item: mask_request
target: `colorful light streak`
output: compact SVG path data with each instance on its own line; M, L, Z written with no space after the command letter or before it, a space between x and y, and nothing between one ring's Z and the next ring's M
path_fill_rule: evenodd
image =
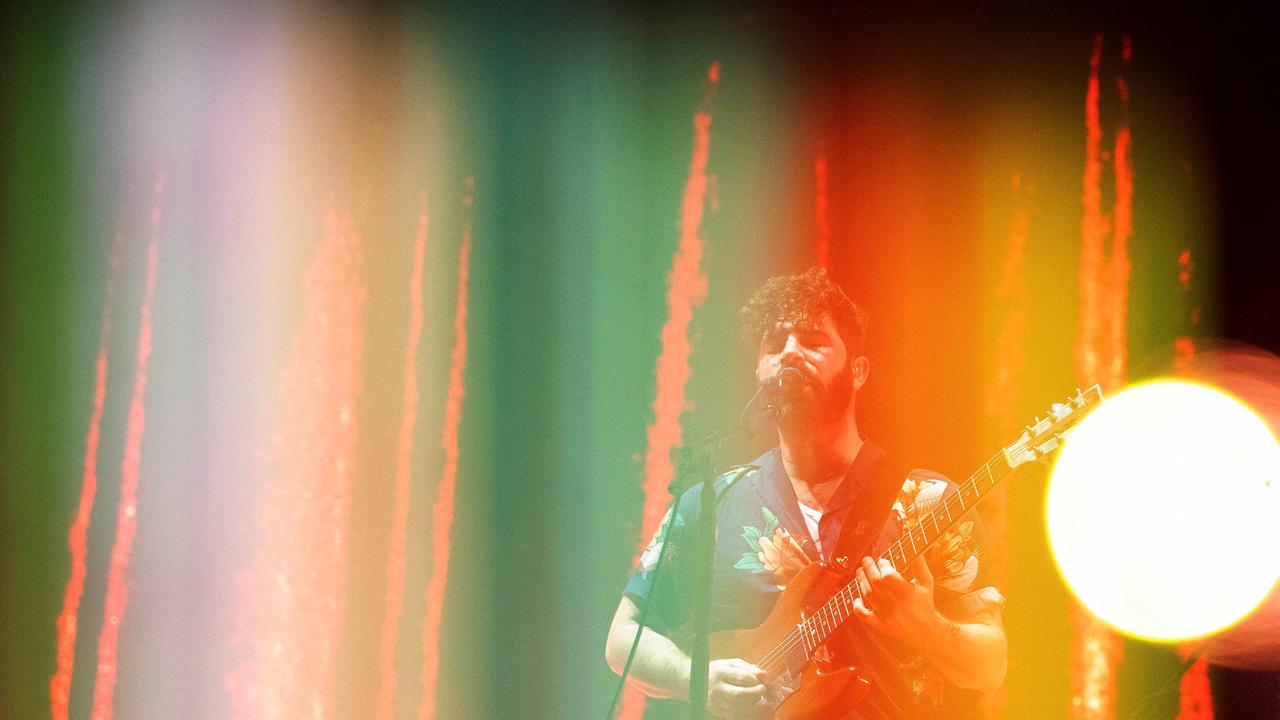
M680 238L668 276L667 317L661 332L661 349L656 364L656 387L653 407L654 419L647 429L647 448L645 457L644 504L636 559L658 528L669 501L669 486L674 476L671 451L682 443L681 415L685 404L685 388L691 374L688 330L695 308L706 299L707 280L700 267L704 244L699 233L704 214L710 141L711 113L720 76L719 62L712 64L708 72L702 107L693 117L694 134L690 165L681 205ZM616 717L636 720L643 714L644 696L636 687L630 685L625 692Z
M346 603L348 553L347 540L356 437L355 403L360 387L360 363L363 347L361 315L366 293L359 279L360 239L349 218L330 212L326 217L324 238L303 275L303 310L279 383L280 403L273 433L274 473L260 495L259 535L253 564L238 580L243 595L232 648L245 647L247 658L226 677L234 719L274 720L302 715L314 718L331 718L337 641Z
M85 443L85 456L81 491L76 512L68 533L68 545L71 562L71 575L65 590L62 610L57 619L57 667L50 683L52 720L66 720L68 716L70 687L73 674L78 611L86 576L87 534L97 490L97 452L100 438L101 422L107 392L108 348L111 335L111 317L124 239L123 229L119 228L115 236L110 257L106 297L102 310L99 339L95 363L95 382L90 422Z
M473 231L473 200L474 178L468 178L465 200L466 214L458 263L458 279L454 323L455 339L452 349L442 439L445 460L438 496L432 510L432 568L426 591L426 603L423 638L422 698L417 716L419 720L429 720L435 717L440 659L440 630L445 590L448 578L450 533L454 512L459 452L459 430L465 387L464 383L468 340L466 324L468 309L469 262Z
M424 199L414 243L414 256L410 286L410 320L404 367L404 395L397 456L393 518L390 538L388 574L384 616L381 632L380 681L377 710L378 720L389 720L393 717L396 686L396 647L400 619L402 614L406 563L407 525L410 497L410 479L412 467L413 436L419 400L417 352L423 325L423 267L428 228L428 217Z
M1121 117L1112 154L1115 187L1114 204L1110 223L1102 208L1103 161L1099 71L1104 41L1101 34L1095 37L1086 96L1086 159L1084 175L1082 240L1080 270L1081 303L1076 356L1077 376L1083 386L1100 382L1107 391L1123 386L1126 376L1129 263L1127 249L1132 230L1133 173L1130 154L1129 87L1122 72L1115 83L1121 103ZM1109 720L1114 716L1115 684L1114 668L1121 658L1123 647L1118 638L1100 621L1078 606L1072 609L1071 686L1073 720ZM1131 57L1131 42L1124 38L1122 57L1126 65ZM1106 255L1104 245L1108 233L1112 238L1110 259Z
M152 303L154 299L157 271L160 210L165 188L165 177L162 172L155 181L154 197L150 218L151 239L149 243L144 295L140 311L140 326L135 363L134 384L127 422L121 473L121 492L117 508L116 534L109 560L103 624L99 637L98 658L91 717L95 720L108 720L112 717L117 671L119 633L127 608L128 586L125 574L131 555L137 528L137 491L140 472L142 439L145 428L145 411L143 400L146 391L148 365L152 347Z

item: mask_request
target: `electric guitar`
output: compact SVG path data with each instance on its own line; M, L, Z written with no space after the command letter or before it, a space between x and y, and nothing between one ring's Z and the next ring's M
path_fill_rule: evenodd
M824 670L814 658L815 651L852 615L853 603L861 595L852 570L817 562L808 565L790 580L766 620L757 628L712 633L709 639L711 658L741 658L767 671L768 698L776 707L774 717L780 720L818 720L829 716L833 708L854 708L870 688L870 682L853 667ZM1095 385L1062 403L1054 404L1045 418L1038 418L1016 440L996 454L954 492L945 495L936 508L920 517L881 557L890 561L896 569L904 569L994 488L996 484L1016 467L1042 458L1057 449L1068 431L1103 399L1099 385Z

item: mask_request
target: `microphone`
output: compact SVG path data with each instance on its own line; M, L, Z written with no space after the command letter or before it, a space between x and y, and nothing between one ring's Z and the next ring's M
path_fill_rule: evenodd
M805 375L800 369L793 367L785 367L776 374L761 383L762 387L766 394L772 397L790 388L794 391L797 385L805 382Z

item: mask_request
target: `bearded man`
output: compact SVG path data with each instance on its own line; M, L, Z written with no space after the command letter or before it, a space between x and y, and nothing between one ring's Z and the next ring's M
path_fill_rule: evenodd
M945 477L926 471L896 472L882 450L858 432L857 395L868 379L870 364L864 352L865 315L821 269L812 269L802 274L773 278L756 291L743 310L745 335L757 346L756 380L771 393L776 415L778 445L753 462L718 478L711 611L711 631L755 628L767 618L789 583L814 562L842 569L857 585L846 619L805 653L827 670L854 665L871 685L854 704L842 703L822 709L821 717L867 720L942 717L978 717L982 692L998 689L1005 676L1007 647L1000 616L1004 600L992 583L979 521L967 514L906 569L880 556L922 515L956 489ZM620 674L636 637L644 604L652 603L628 677L652 697L688 700L691 658L670 636L689 622L690 551L702 488L696 486L682 496L673 520L670 513L628 582L609 630L605 660ZM713 653L707 677L707 710L720 717L768 718L794 689L770 670L738 657L718 657ZM661 542L668 524L672 525L665 554Z

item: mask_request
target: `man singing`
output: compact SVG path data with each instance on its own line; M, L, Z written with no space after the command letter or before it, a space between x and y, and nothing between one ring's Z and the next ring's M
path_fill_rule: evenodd
M857 393L868 380L870 364L864 353L865 315L820 269L798 275L773 278L756 291L743 310L745 335L758 346L756 376L776 406L777 446L751 463L753 470L730 472L718 479L711 612L711 631L754 628L764 621L790 581L810 563L822 561L847 570L860 591L851 608L852 616L810 655L828 669L855 665L871 685L856 704L823 709L823 718L976 718L982 692L1000 687L1006 671L1006 643L1000 615L1004 599L993 585L979 521L970 512L908 568L896 568L880 554L955 487L942 476L925 471L895 472L882 450L857 431ZM691 549L701 488L695 487L682 496L674 521L669 514L625 588L607 637L606 660L620 674L633 643L644 604L652 603L628 678L653 697L688 700L690 663L688 652L668 637L690 622ZM713 656L708 671L707 711L722 718L769 717L784 694L763 669L740 657ZM672 525L665 556L660 543L667 524Z

